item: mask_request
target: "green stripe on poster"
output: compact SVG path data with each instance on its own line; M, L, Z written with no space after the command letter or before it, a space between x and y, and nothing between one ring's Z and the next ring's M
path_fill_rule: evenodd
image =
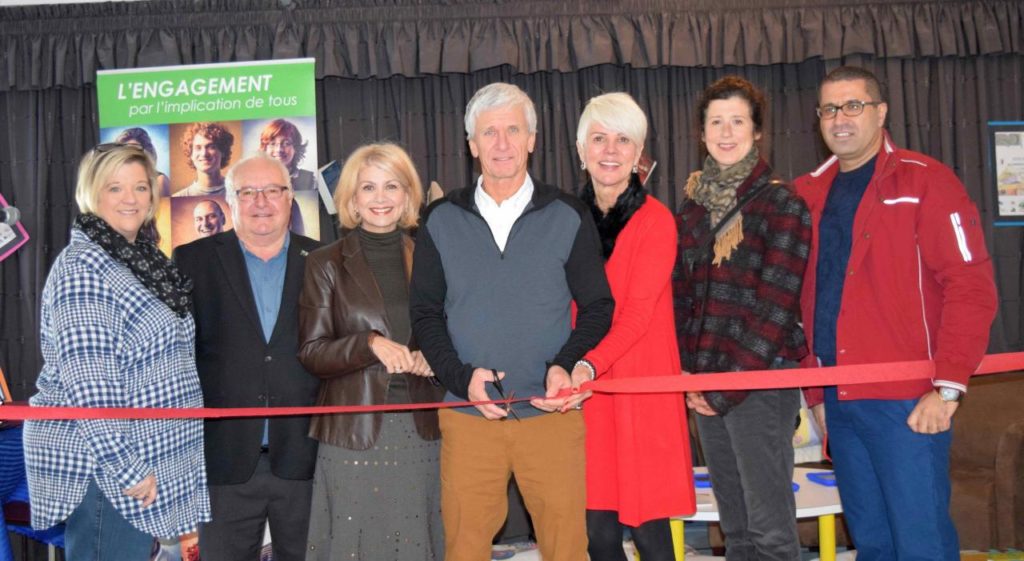
M279 117L315 115L315 96L311 92L314 81L314 59L202 65L107 71L97 73L97 94L102 128L135 125L182 123L200 121L225 121L251 119L264 115Z

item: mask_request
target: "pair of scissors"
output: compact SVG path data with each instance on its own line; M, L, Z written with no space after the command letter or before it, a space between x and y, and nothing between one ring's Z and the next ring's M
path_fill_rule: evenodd
M506 400L506 398L501 381L498 376L497 370L492 368L493 381L492 382L502 400ZM512 392L507 399L505 407L507 413L512 415L517 421L521 420L517 414L512 408L511 400L514 399L514 392Z

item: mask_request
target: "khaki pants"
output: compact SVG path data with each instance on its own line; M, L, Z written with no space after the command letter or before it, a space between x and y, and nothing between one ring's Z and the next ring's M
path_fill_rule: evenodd
M446 561L485 561L490 559L492 540L505 520L507 512L507 487L510 476L514 474L533 522L541 555L545 561L586 561L587 541L585 523L585 481L584 424L581 412L543 414L518 421L512 418L500 421L491 421L475 415L442 409L438 414L442 433L441 460L442 517L445 529Z

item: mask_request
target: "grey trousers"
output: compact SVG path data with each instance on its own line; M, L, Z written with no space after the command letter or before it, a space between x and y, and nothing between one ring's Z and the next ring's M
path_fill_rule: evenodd
M753 390L742 403L723 416L696 416L701 443L708 466L713 490L719 506L721 527L726 537L726 561L799 561L800 549L795 520L795 500L791 485L794 463L792 440L800 404L798 390Z

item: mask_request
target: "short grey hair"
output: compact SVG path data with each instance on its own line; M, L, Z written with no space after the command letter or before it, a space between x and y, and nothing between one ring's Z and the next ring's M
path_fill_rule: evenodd
M473 139L475 132L477 119L482 112L495 109L521 105L524 110L530 135L537 132L537 116L535 107L533 102L523 90L512 84L500 82L496 82L483 87L476 92L467 105L465 117L465 128L468 139Z
M577 141L580 146L586 147L588 134L592 124L597 123L606 128L623 134L635 143L638 147L643 148L646 138L648 126L648 121L644 112L630 95L620 92L613 92L600 95L590 99L582 112L577 130Z
M291 177L285 165L278 160L263 152L256 152L239 161L230 168L227 173L225 179L225 198L228 205L232 212L233 221L238 219L236 214L237 208L236 177L238 170L255 161L263 161L279 170L289 190L289 196L293 197Z

